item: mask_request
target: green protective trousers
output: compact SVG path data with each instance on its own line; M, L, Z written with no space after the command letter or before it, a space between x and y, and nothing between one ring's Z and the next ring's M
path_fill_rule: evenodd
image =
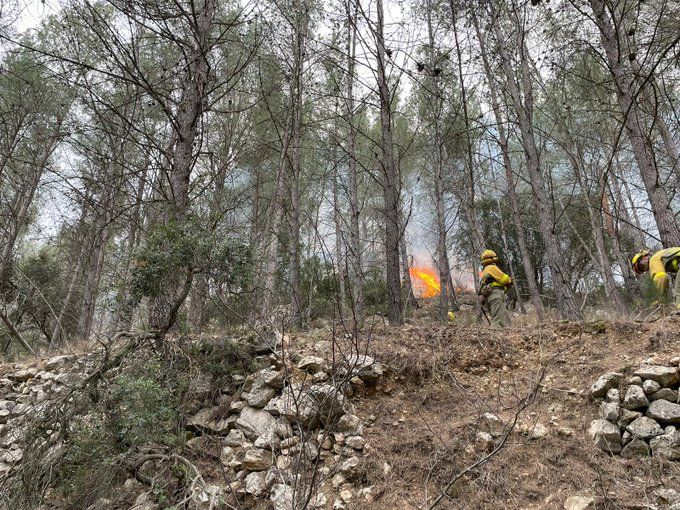
M673 291L673 295L675 306L676 311L680 311L680 273L676 273L674 276L675 281L674 284Z
M485 305L489 314L492 327L504 327L510 325L510 318L506 306L504 296L504 289L499 287L492 287L492 292L486 299Z

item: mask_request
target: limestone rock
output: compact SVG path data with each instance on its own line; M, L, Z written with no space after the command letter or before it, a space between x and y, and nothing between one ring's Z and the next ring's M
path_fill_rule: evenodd
M475 435L477 440L481 445L485 451L490 452L494 449L495 445L494 439L489 433L485 432L479 432Z
M639 458L648 457L651 452L650 448L644 440L637 438L635 438L627 444L623 448L620 455L624 458L630 459L635 458Z
M626 429L637 438L644 439L649 439L663 434L663 431L659 424L654 420L645 416L641 416L628 425Z
M219 407L213 407L200 410L188 420L188 426L197 428L211 433L220 434L227 434L234 426L235 419L233 416L225 418L221 416L221 411Z
M360 478L363 472L362 467L362 463L360 459L356 457L351 457L340 464L337 469L337 472L341 474L348 480L354 480Z
M376 362L374 358L366 355L352 355L347 360L343 370L340 371L343 376L350 372L350 377L358 376L363 382L373 382L382 376L384 372L382 366Z
M591 496L586 496L574 495L576 496L571 496L566 499L563 506L564 510L585 510L594 508L595 504L595 499Z
M363 435L363 426L361 421L356 415L348 413L342 416L338 421L336 425L336 429L340 432L352 435Z
M27 368L14 373L8 375L9 379L10 379L16 382L25 382L29 380L34 378L37 374L38 370L34 368Z
M256 471L258 472L253 472L247 475L244 480L245 489L246 493L248 493L258 498L262 496L266 493L267 489L266 478L266 472L262 471Z
M293 499L294 493L292 488L284 484L277 484L273 486L270 495L270 499L273 505L274 510L293 510Z
M620 403L620 393L618 389L616 388L612 388L608 390L606 394L606 398L607 402L611 402Z
M680 405L669 402L667 400L659 399L661 400L656 400L651 403L647 411L647 416L656 420L661 423L667 424L680 423Z
M312 374L326 370L326 363L324 359L320 357L314 356L304 356L299 362L297 366L299 369Z
M615 425L605 420L599 419L592 421L589 430L589 434L597 447L607 452L615 454L620 453L621 449L621 435L618 427Z
M499 417L492 413L485 413L483 416L483 420L489 433L495 438L501 436L504 430L504 423Z
M650 398L652 401L659 400L666 400L673 403L678 403L678 391L668 388L663 388L651 395Z
M262 381L266 384L271 387L279 390L283 388L285 375L284 372L271 369L272 368L268 368L260 371Z
M327 423L331 421L337 416L343 413L345 404L345 396L336 388L330 384L315 384L310 387L309 393L314 400L319 417L323 423Z
M642 378L638 376L634 376L628 379L628 383L629 385L633 385L642 386L643 382Z
M619 428L625 429L628 425L636 419L643 415L642 413L637 411L632 411L627 409L621 408L619 412L619 416L617 422Z
M231 430L222 443L226 446L233 447L237 447L242 445L246 440L245 436L241 430L235 428Z
M590 390L591 395L595 398L601 398L605 396L610 389L618 385L621 381L623 377L623 374L616 372L609 372L599 377L597 381L591 385Z
M267 385L262 381L258 381L245 396L245 399L250 407L261 408L265 407L276 394L276 390L273 388Z
M648 379L643 382L643 383L642 387L645 394L648 395L655 393L661 389L661 385L657 382L653 380L649 379Z
M602 402L600 406L600 416L604 419L609 421L616 424L619 414L620 406L618 402Z
M346 445L356 450L363 450L365 443L365 439L361 436L358 435L354 436L350 436L346 438Z
M248 449L245 453L243 461L243 467L250 471L262 471L268 469L272 464L272 453L262 449L253 447Z
M623 400L622 407L631 410L647 406L649 402L643 390L640 386L630 385L626 392Z
M664 387L670 386L680 381L680 374L677 367L673 367L653 365L649 365L641 367L635 371L635 375L640 377L643 379L650 379L658 383Z
M680 432L676 431L671 433L661 435L649 440L653 455L662 457L672 461L676 461L680 460Z
M279 420L266 411L249 407L245 407L241 412L236 422L236 427L240 429L249 440L254 441L261 436L274 433L281 437L288 437L289 426Z

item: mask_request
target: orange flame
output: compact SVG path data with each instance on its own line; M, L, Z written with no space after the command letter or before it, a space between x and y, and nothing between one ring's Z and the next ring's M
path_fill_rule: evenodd
M410 267L409 271L414 289L414 293L419 297L424 298L430 298L440 294L441 288L439 278L435 271L433 269L425 267Z

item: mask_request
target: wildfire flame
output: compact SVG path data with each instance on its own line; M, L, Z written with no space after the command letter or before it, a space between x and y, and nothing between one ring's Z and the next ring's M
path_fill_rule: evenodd
M441 288L439 278L435 271L433 269L425 267L410 267L409 270L414 290L417 297L426 298L434 297L440 294Z

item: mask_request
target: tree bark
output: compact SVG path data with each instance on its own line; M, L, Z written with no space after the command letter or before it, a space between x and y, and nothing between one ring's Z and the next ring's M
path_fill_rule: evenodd
M631 87L634 82L629 67L624 63L620 50L623 43L620 34L620 24L610 17L605 0L589 0L593 12L607 60L608 66L616 85L616 93L620 109L623 116L623 123L628 135L642 180L646 189L652 210L663 245L667 247L680 245L680 232L671 207L671 202L665 188L660 181L661 177L657 167L649 132L650 130Z
M557 308L561 316L572 319L579 319L583 316L575 303L573 293L566 277L562 270L561 250L558 238L555 233L555 226L544 176L540 167L539 155L533 129L533 91L524 30L518 18L519 14L515 12L514 16L517 48L520 66L520 79L519 84L510 59L505 47L505 39L497 23L493 23L493 30L496 36L498 51L507 80L507 85L518 120L520 132L532 189L532 195L539 221L539 227L546 249L546 258L550 268L552 283L555 291Z
M377 68L377 81L380 111L381 140L382 158L382 185L384 197L386 274L388 293L388 317L390 324L394 326L403 324L403 315L402 294L400 276L400 240L401 236L399 199L400 191L400 178L394 156L391 103L392 97L387 80L386 70L384 34L384 13L382 0L377 0L376 4L377 14L377 23L373 30L376 46Z
M525 231L515 187L509 144L502 113L498 98L496 77L492 72L486 47L486 41L480 29L478 19L473 11L472 18L479 43L483 65L489 88L489 95L498 133L498 142L502 155L507 194L509 199L513 225L515 229L523 267L526 277L531 302L537 314L539 321L543 320L543 312L540 294L535 276L535 271L525 239ZM516 292L519 298L519 291L517 287L517 281L515 281Z
M346 92L346 120L348 131L348 147L347 151L348 163L349 211L350 216L349 231L349 244L347 254L349 284L354 317L357 324L362 325L364 320L364 304L363 287L364 283L362 261L363 248L360 235L360 213L357 159L357 133L354 91L356 52L356 36L357 0L347 0L346 6L347 12L347 69Z
M214 20L216 8L216 0L204 0L201 4L196 6L195 23L192 27L194 40L182 86L182 95L176 117L173 123L173 129L175 142L172 152L169 180L169 201L166 205L165 220L181 226L185 224L189 210L189 193L191 174L194 164L194 145L197 135L199 121L202 116L210 67L207 59L211 48L210 35ZM185 275L177 274L169 275L161 285L161 290L153 301L149 321L150 329L157 331L162 337L174 324L177 313L188 293L184 291L187 281L193 280L193 268L189 268Z

